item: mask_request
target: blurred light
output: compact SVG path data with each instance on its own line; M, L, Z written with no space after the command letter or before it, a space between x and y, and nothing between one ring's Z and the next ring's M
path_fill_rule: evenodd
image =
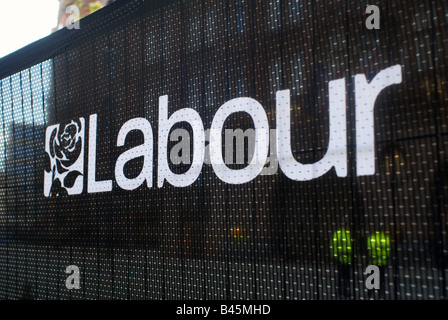
M348 265L352 265L353 249L353 241L350 230L342 228L334 232L332 240L330 247L332 249L333 255L339 263Z
M384 232L378 230L376 233L370 236L367 240L367 245L369 254L370 262L371 264L379 266L383 266L387 264L390 251L390 236Z
M231 233L231 238L234 240L240 240L244 238L244 234L245 230L243 228L237 227L235 227L230 229Z

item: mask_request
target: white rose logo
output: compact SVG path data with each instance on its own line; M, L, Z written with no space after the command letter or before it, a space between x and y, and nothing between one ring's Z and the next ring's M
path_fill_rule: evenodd
M62 196L66 194L70 195L82 193L83 187L84 153L84 142L85 122L83 117L68 123L49 126L46 131L45 148L44 194L47 197L55 197Z

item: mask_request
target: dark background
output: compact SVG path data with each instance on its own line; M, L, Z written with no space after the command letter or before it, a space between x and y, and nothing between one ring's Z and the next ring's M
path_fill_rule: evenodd
M132 1L117 1L81 21L81 30L63 30L1 60L0 221L0 298L17 299L26 296L42 299L293 299L447 299L447 133L447 5L442 1L376 1L381 11L380 30L368 30L365 26L367 1ZM260 176L245 185L231 185L220 182L210 165L204 165L200 178L188 188L157 187L157 144L154 148L154 188L143 186L131 192L121 190L115 182L111 193L87 194L87 148L85 162L84 192L80 195L45 198L43 192L45 127L83 117L98 113L97 180L113 179L114 163L121 152L142 142L138 135L130 136L122 148L115 147L118 131L125 121L139 116L149 119L157 139L158 97L169 94L169 114L186 107L198 111L207 130L218 107L235 97L252 97L266 109L271 128L275 128L275 91L291 89L293 153L299 162L314 163L324 156L328 143L328 81L346 78L349 176L339 179L333 170L310 182L291 181L280 170L273 176ZM356 177L354 75L363 73L370 81L379 71L397 64L402 65L402 84L387 87L375 100L376 175ZM391 237L390 257L383 271L381 291L367 291L363 273L369 262L366 247L367 237L381 229ZM330 248L333 233L345 226L351 230L357 255L349 268L338 265ZM65 286L65 267L74 264L81 269L81 289L70 291ZM254 126L247 114L235 114L226 123L227 128L249 128ZM131 176L139 173L142 162L136 161L126 169ZM186 171L180 165L172 170ZM242 230L235 239L235 228Z

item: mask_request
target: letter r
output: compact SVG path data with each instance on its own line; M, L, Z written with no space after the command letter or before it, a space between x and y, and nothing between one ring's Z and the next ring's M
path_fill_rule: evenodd
M401 65L395 65L379 72L369 84L364 74L359 74L355 76L356 130L356 155L357 175L373 175L375 172L375 157L374 107L376 99L382 90L387 87L394 84L400 84L402 80Z

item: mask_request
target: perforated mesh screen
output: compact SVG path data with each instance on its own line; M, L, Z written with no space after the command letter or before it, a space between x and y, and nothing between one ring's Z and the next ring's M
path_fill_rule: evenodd
M448 111L447 104L448 7L445 1L375 1L380 10L380 29L369 29L365 26L367 1L145 1L118 1L80 21L80 30L65 29L1 61L0 170L0 298L75 299L437 299L447 298L448 239L447 194ZM243 183L227 183L210 161L210 130L218 110L227 102L244 97L253 99L263 107L269 127L269 157L262 172ZM345 129L346 174L339 173L334 162L324 173L302 181L287 176L287 164L279 163L277 154L282 142L275 130L288 124L278 122L278 91L290 90L291 153L297 163L314 164L325 158L330 142L330 100L341 101L346 123L333 124ZM357 75L365 75L367 86L380 72L396 65L401 69L401 83L387 86L377 95L374 106L374 172L360 175L358 151L363 151L361 127L356 127L360 105L356 100ZM205 161L192 183L178 187L166 179L160 187L160 177L171 171L183 180L192 165L195 138L191 123L184 121L172 125L167 142L158 139L162 130L160 109L160 97L168 96L168 117L187 107L199 114L204 130ZM226 140L225 129L249 132L260 124L246 112L232 112L222 126L223 156L227 155L236 179L246 177L253 147L246 136L238 150L238 136ZM128 191L115 175L118 157L131 149L121 174L128 180L138 177L143 170L153 169L139 185ZM142 130L130 130L120 146L117 138L124 123L138 117L154 138L150 143ZM366 288L366 266L380 266L380 290ZM68 290L66 268L72 264L80 269L80 288ZM338 96L330 95L330 81L345 79ZM167 152L168 168L161 166L160 145ZM139 145L145 145L144 156L130 160ZM358 98L367 100L373 90ZM230 141L236 148L227 151Z

